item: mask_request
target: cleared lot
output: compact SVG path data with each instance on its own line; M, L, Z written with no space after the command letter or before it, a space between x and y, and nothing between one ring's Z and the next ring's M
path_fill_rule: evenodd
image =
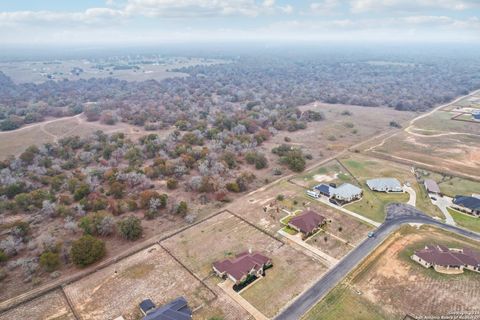
M139 315L138 305L142 300L149 298L159 306L179 296L185 296L192 308L206 305L216 297L213 293L179 264L164 250L158 244L149 248L67 286L65 290L75 309L80 315L82 319L112 319L121 315L126 319L137 319Z
M266 234L227 212L225 212L217 216L164 241L162 245L172 252L179 261L201 278L206 278L212 274L212 263L217 260L225 258L249 249L262 252L273 260L273 268L267 270L265 276L240 293L246 300L266 316L272 317L288 302L308 287L310 283L319 278L326 271L326 267L319 262ZM209 277L206 283L215 287L219 280L215 277Z
M20 305L17 307L7 312L0 315L0 320L13 320L18 319L33 320L38 319L61 320L74 320L75 318L65 298L60 290L56 290Z

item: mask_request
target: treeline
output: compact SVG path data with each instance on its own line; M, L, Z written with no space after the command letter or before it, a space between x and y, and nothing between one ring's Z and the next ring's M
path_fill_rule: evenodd
M400 57L409 60L405 63L393 62L374 63L362 56L358 57L354 55L340 58L330 55L271 55L261 54L236 58L230 63L205 66L196 66L174 70L191 74L186 78L174 78L161 81L129 82L110 78L69 81L50 81L40 84L15 84L0 72L0 130L12 130L26 123L38 122L48 115L55 117L78 114L87 108L91 120L105 119L105 123L114 124L117 120L155 130L183 121L187 127L191 122L202 121L212 123L221 113L226 119L236 114L248 113L248 117L279 129L296 130L305 126L297 121L302 117L296 107L315 101L366 106L386 106L401 110L424 110L480 87L480 59L462 59L431 57ZM319 118L321 114L307 114L308 117Z

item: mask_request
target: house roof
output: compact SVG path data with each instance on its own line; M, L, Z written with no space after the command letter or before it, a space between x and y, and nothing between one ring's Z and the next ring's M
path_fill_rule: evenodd
M218 271L222 273L224 272L228 274L236 280L241 280L245 276L252 270L258 271L266 264L271 260L269 258L257 252L249 253L251 252L244 252L239 254L233 259L227 259L220 261L214 262L213 265Z
M289 225L292 225L299 229L302 233L307 234L311 233L314 230L325 221L325 217L312 210L308 210L294 217L289 221Z
M147 300L143 300L139 305L140 309L145 313L150 310L154 308L155 308L155 304L149 299L145 299Z
M348 183L346 183L334 189L333 190L333 195L343 198L351 198L357 196L362 193L362 189L358 188L358 187Z
M326 184L320 184L315 187L315 189L326 195L330 196L331 192L334 188Z
M480 253L468 248L457 250L453 250L441 245L429 245L421 250L415 251L415 255L416 255L425 261L431 264L445 267L450 266L457 266L457 267L465 265L476 266L480 266Z
M431 179L425 179L424 182L425 188L426 188L428 192L436 193L440 193L441 192L439 187L436 181L435 181Z
M454 200L453 198L453 203L460 206L473 210L480 210L480 199L475 197L469 196L455 196Z
M183 297L180 297L156 309L145 316L142 320L188 320L192 318L192 312L188 306L187 300Z
M371 179L366 182L369 188L372 189L378 189L382 190L385 189L394 190L398 190L402 188L401 184L397 179L393 178L378 178L374 179Z

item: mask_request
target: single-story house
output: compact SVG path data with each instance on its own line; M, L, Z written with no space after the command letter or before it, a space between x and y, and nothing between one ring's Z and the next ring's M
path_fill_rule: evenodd
M150 309L143 319L144 320L188 320L192 319L192 310L189 308L187 300L184 297L180 297L162 306L155 309ZM145 304L145 306L149 307L151 302L152 301L148 299L143 301L140 305L146 301L150 301Z
M319 191L320 193L321 194L328 197L331 197L332 193L332 190L336 189L331 186L326 184L321 184L316 186L315 185L314 189Z
M326 221L325 217L312 210L307 210L294 217L288 222L288 226L293 229L297 231L302 233L305 238L312 234L319 230L319 229Z
M150 312L154 310L156 306L155 305L150 299L145 299L147 300L143 300L139 305L141 311L144 316L145 314L145 316Z
M387 192L402 192L403 190L401 183L396 179L394 178L378 178L374 179L371 179L366 181L366 182L368 186L372 191Z
M334 198L339 201L346 202L350 202L361 198L363 194L363 190L360 188L351 184L347 183L345 183L338 187L333 189L331 197Z
M479 217L480 215L480 199L476 197L470 196L462 196L459 195L455 196L452 202L452 207L456 209L473 215Z
M480 252L478 252L468 248L460 249L454 249L448 248L442 245L428 245L423 249L415 251L411 258L415 261L427 268L433 267L438 272L450 273L454 272L462 273L464 269L466 269L477 272L480 272Z
M223 278L227 277L237 284L241 283L247 279L249 275L260 276L264 275L264 270L272 265L271 259L258 252L247 251L239 254L232 259L227 259L219 261L213 263L213 271L219 276Z
M480 111L474 111L472 114L473 119L476 120L480 120Z
M306 194L314 198L319 198L320 196L320 192L318 190L314 189L315 190L308 190L307 189Z
M441 194L441 192L437 182L431 179L425 179L424 182L425 189L426 189L428 193L437 194Z

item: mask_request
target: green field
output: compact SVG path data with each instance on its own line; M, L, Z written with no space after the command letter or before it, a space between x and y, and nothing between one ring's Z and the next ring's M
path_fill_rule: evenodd
M480 218L478 218L472 217L453 209L449 208L447 208L447 209L452 216L456 223L461 227L480 233Z
M432 179L437 182L440 188L442 193L450 197L453 197L457 195L470 195L473 193L480 193L480 182L453 176L425 170L421 170L422 175L424 178L428 178Z
M383 222L386 214L385 209L388 204L394 202L407 202L409 199L409 193L388 193L374 192L370 191L366 185L363 185L364 194L362 200L353 203L345 206L345 208L351 211L355 212L371 219L379 222Z
M333 183L337 184L348 183L353 183L354 179L344 170L338 161L334 160L325 164L320 167L316 168L305 173L292 179L292 182L303 186L308 188L312 188L317 185L321 183ZM321 176L328 177L327 180L319 181Z
M356 320L376 320L389 319L382 311L380 308L371 303L356 292L344 282L335 288L320 302L304 315L303 320L316 320L320 319L325 320L349 319Z

